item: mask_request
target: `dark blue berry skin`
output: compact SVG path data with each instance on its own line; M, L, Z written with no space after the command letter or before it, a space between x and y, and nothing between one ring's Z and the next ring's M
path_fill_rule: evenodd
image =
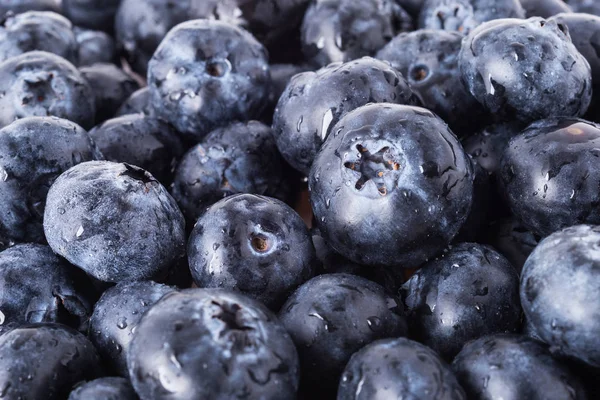
M145 170L125 163L120 164L106 161L94 161L77 165L61 175L49 189L44 217L44 229L47 241L54 251L99 280L110 282L150 279L157 275L163 274L184 254L185 230L184 219L174 200L157 180Z
M550 20L567 27L573 43L577 49L586 59L590 64L592 76L593 91L592 102L585 117L595 121L600 121L600 28L600 16L577 13L565 13L553 16Z
M148 64L153 54L167 33L178 24L190 20L204 18L210 18L232 23L238 22L236 15L240 11L236 0L181 0L170 2L163 0L121 0L121 4L115 17L115 34L119 48L123 50L128 61L134 70L142 75L146 75Z
M600 368L600 348L597 343L600 332L600 287L598 283L600 276L598 246L600 239L600 227L587 225L579 225L556 232L542 241L531 254L524 265L521 277L521 300L525 314L538 336L545 342L552 346L557 353L576 358L596 368Z
M30 242L45 243L42 222L47 193L51 185L59 175L71 167L81 162L102 159L102 156L86 131L76 124L66 120L53 117L29 117L16 121L0 130L0 236L14 242Z
M408 319L411 336L435 350L446 359L451 360L468 341L490 334L504 332L517 332L521 325L521 311L519 297L519 278L517 270L500 254L490 247L472 243L462 243L451 248L439 258L428 263L418 270L403 287L402 291L405 305L408 311Z
M66 398L75 384L83 380L97 378L101 373L100 362L96 351L88 339L83 335L63 325L50 323L26 325L12 330L0 336L0 391L5 399L37 399L58 400Z
M346 63L334 63L315 72L306 72L294 76L280 98L273 119L273 130L279 150L288 163L297 170L308 175L315 156L337 122L349 112L368 103L379 103L384 102L404 104L417 104L417 100L401 73L393 68L388 63L368 57Z
M382 339L367 345L352 356L343 373L337 395L337 400L365 400L379 398L399 399L410 398L418 399L433 398L441 400L465 400L466 396L449 366L431 349L417 342L403 338L396 339Z
M565 0L566 3L571 7L574 12L581 13L586 13L595 15L600 16L600 4L593 0Z
M14 14L18 14L23 13L29 11L50 11L58 13L60 12L60 8L59 3L55 0L0 0L0 15L4 16L7 12L13 12Z
M526 260L539 242L539 238L524 227L522 223L514 217L511 217L496 221L489 227L486 242L499 251L502 255L506 257L513 266L520 272Z
M71 22L61 15L52 12L30 11L22 14L8 15L2 20L0 27L0 61L31 51L37 50L46 51L60 56L75 64L77 63L77 51L78 45L73 30Z
M481 24L495 19L512 18L518 19L525 18L525 11L518 0L425 0L420 12L419 21L419 28L424 29L440 29L452 31L456 31L467 34Z
M333 62L346 62L366 56L371 56L393 38L397 33L410 30L412 26L412 19L404 9L394 1L381 2L376 0L325 0L312 2L306 12L302 26L302 41L303 51L307 60L316 66L323 67Z
M293 76L297 75L297 74L312 70L311 68L305 65L283 64L270 64L271 82L268 99L268 106L264 109L260 120L267 124L271 125L276 106L279 100Z
M149 117L143 114L131 114L109 120L91 130L90 135L102 153L107 161L124 162L138 166L148 171L165 186L170 185L175 167L184 152L184 147L178 134L172 127L159 120Z
M510 334L498 334L481 338L466 344L451 365L468 398L488 400L502 398L507 399L558 400L566 399L585 400L586 396L579 380L563 365L553 358L545 345L525 336Z
M238 193L249 193L275 197L286 201L290 190L286 172L288 168L278 151L270 128L259 122L252 121L245 123L236 123L212 132L184 155L175 172L172 193L189 221L195 222L208 206L227 196Z
M87 400L91 399L98 400L137 400L138 398L133 388L127 379L115 377L104 377L78 385L69 395L68 400Z
M228 197L211 206L198 220L189 239L188 248L189 265L196 285L202 288L221 288L238 291L250 297L260 301L272 310L278 310L294 289L314 275L317 260L308 229L299 215L283 202L266 197L247 194L241 194Z
M561 0L520 0L521 4L525 10L527 18L536 17L549 18L560 13L567 13L572 12L571 8Z
M474 175L470 161L455 136L443 122L431 112L423 108L382 103L364 106L346 115L333 129L334 135L328 139L315 160L309 179L310 199L317 224L323 235L334 250L358 264L393 266L409 268L416 267L443 250L458 232L468 215L472 204Z
M72 21L75 25L94 30L103 30L112 33L116 12L122 0L62 0L61 6L63 14Z
M0 333L5 332L8 326L16 326L28 323L51 322L63 323L83 332L87 331L88 321L92 311L94 298L90 295L91 291L91 283L83 272L56 256L48 246L33 244L19 244L0 252L0 310L2 323L0 327Z
M77 58L79 66L83 66L92 65L98 63L105 63L114 62L116 59L116 51L114 39L106 33L101 31L89 30L76 27L75 26L74 31L78 47L78 53Z
M209 132L214 129L236 120L247 120L258 117L268 98L270 81L268 58L266 50L251 34L233 25L213 20L193 20L181 24L172 29L161 43L148 64L148 84L151 95L151 103L157 116L172 124L176 129L190 139L199 140Z
M149 116L153 116L154 112L150 104L150 92L147 86L137 90L133 93L130 96L121 106L117 112L115 116L122 116L124 115L141 113Z
M118 284L106 290L95 305L89 324L89 337L99 353L105 365L112 371L121 376L128 376L126 360L126 354L136 328L144 312L164 296L176 289L169 286L149 281L139 281Z
M302 285L286 302L279 313L279 317L295 343L299 353L302 370L303 386L326 391L335 390L344 367L354 353L367 344L376 340L390 337L394 338L406 335L406 322L402 312L402 308L393 297L387 295L382 286L363 278L347 274L326 274L314 278Z
M377 53L377 58L388 62L405 76L412 90L420 100L424 107L433 111L449 124L453 130L459 137L468 135L475 131L487 118L482 107L468 91L462 81L458 66L458 57L463 37L460 33L440 30L419 30L408 33L403 33L397 36Z
M0 93L5 93L0 98L0 127L4 127L17 119L32 116L54 116L67 119L80 125L85 129L89 129L94 126L95 108L94 95L91 87L76 68L66 60L59 56L44 51L31 51L8 59L0 64Z
M501 175L504 192L511 209L527 228L537 235L546 236L565 227L583 223L600 224L600 193L597 182L600 178L600 153L598 147L600 140L600 127L590 122L572 118L553 118L536 122L511 140L504 154L501 166Z
M548 21L537 17L526 20L512 19L504 19L487 22L474 29L464 40L459 56L459 66L463 80L472 95L492 113L507 120L519 120L526 123L553 116L581 116L586 112L590 103L592 91L590 65L572 43L567 29L553 21Z
M462 141L462 145L476 165L480 166L491 176L496 177L500 170L501 159L507 146L511 138L518 135L524 128L521 124L509 123L498 124L490 125L473 135L466 138Z
M274 314L261 304L242 295L220 289L189 289L168 294L146 312L139 324L127 354L128 365L134 388L140 397L147 400L170 399L235 399L239 398L258 399L294 399L297 391L299 376L298 356L292 340Z
M114 64L110 63L100 63L80 68L80 72L90 85L94 93L95 99L96 110L95 123L100 123L112 118L120 107L129 97L133 93L140 88L136 80Z

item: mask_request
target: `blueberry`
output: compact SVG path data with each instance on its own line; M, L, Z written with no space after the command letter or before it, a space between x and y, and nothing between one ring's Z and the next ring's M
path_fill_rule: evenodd
M459 66L463 79L471 94L493 114L505 119L529 122L552 116L582 116L586 111L591 101L591 72L589 64L572 43L567 29L553 21L535 17L527 20L504 19L487 22L474 29L464 40L459 56Z
M199 218L189 239L188 248L189 263L194 281L198 287L221 288L239 291L248 296L258 300L273 310L277 310L296 287L312 277L315 270L316 256L308 230L300 216L292 208L277 200L256 195L243 194L231 196L218 202L212 206Z
M289 190L286 173L287 166L278 151L270 128L256 121L245 123L235 123L229 126L215 130L185 154L176 170L172 192L186 216L193 223L210 205L227 196L238 193L251 193L286 199Z
M521 124L511 123L501 123L499 124L489 125L475 134L464 139L462 143L465 150L476 164L480 166L490 175L496 178L500 170L501 159L508 144L511 138L519 134L523 130Z
M259 303L241 295L224 290L212 289L190 289L167 295L147 311L138 326L127 355L128 365L134 388L140 397L147 400L164 399L188 399L211 398L287 399L294 398L297 390L299 377L298 356L293 343L276 316Z
M568 369L552 358L546 346L534 340L524 336L507 334L498 334L477 339L467 344L452 363L452 367L460 383L465 390L469 398L478 399L545 399L549 400L570 399L584 400L586 396L579 380L570 373Z
M183 255L185 235L183 216L172 198L161 184L148 172L138 167L123 163L119 164L106 161L93 161L80 164L63 173L49 189L44 217L44 231L49 244L54 251L99 280L110 282L149 279L158 274L166 272L173 263Z
M315 72L306 72L294 76L280 98L273 119L273 130L279 150L288 163L297 170L307 175L317 153L333 127L345 114L365 104L386 102L404 104L416 104L418 100L413 94L402 74L385 62L366 57L349 63L334 63Z
M309 179L310 199L317 223L328 243L339 253L359 264L409 267L416 267L443 250L455 236L466 219L471 208L474 178L471 163L457 139L444 123L431 112L423 108L382 103L364 106L344 116L332 130L336 134L328 139L315 160Z
M466 35L482 23L496 19L511 18L525 18L525 12L519 0L425 0L420 12L419 19L419 27L427 29L440 29L460 32Z
M419 30L408 33L403 33L397 36L377 53L376 58L389 62L406 77L411 88L425 107L433 111L446 121L459 136L465 136L473 132L484 120L485 115L482 107L468 91L462 83L458 65L458 55L461 48L462 35L458 33L439 30Z
M177 133L172 127L158 120L142 114L131 114L109 120L91 130L90 135L108 161L123 162L129 163L145 169L166 186L172 182L173 172L178 161L183 155L184 147Z
M387 295L381 286L364 278L347 274L326 274L314 278L302 285L286 302L279 313L279 317L295 343L299 353L302 370L302 378L305 385L322 389L326 391L335 389L345 365L353 354L365 345L378 339L403 336L406 334L406 322L395 299Z
M146 74L148 64L153 54L169 30L178 24L182 22L199 18L206 18L217 19L233 23L238 21L236 16L241 13L236 0L179 0L175 1L155 0L122 0L115 18L115 32L118 45L123 51L133 69L142 75Z
M403 287L405 305L408 310L408 320L412 337L432 348L445 358L451 360L468 341L490 334L502 332L515 332L520 328L521 312L519 297L519 278L517 270L500 254L487 246L471 243L463 243L453 247L437 259L425 264Z
M574 12L581 13L586 13L595 15L600 16L600 4L595 1L597 0L565 0L566 3L571 7Z
M128 98L132 94L139 88L139 84L129 75L112 63L100 63L80 68L81 75L89 82L95 96L96 111L95 122L100 123L113 117L119 108Z
M78 53L77 58L79 67L99 63L107 63L115 61L116 57L116 50L114 40L112 37L104 32L84 29L76 27L75 26L74 31L78 47Z
M83 379L93 379L100 375L101 370L97 353L93 346L85 336L63 325L47 323L49 324L32 324L14 329L0 336L0 394L7 399L43 399L52 400L65 399L75 384Z
M0 252L0 332L5 331L8 326L21 325L25 323L52 322L63 323L81 331L87 331L88 321L91 314L94 299L90 295L91 284L83 272L56 256L48 246L33 244L19 244Z
M365 56L371 56L388 42L398 33L412 28L412 19L401 6L394 1L364 0L323 0L313 2L306 12L302 26L302 38L303 52L309 61L319 67L325 66L333 62L347 62Z
M578 225L554 233L539 243L525 263L521 278L521 300L526 316L541 339L555 348L557 352L579 359L596 368L600 368L600 348L597 343L600 332L600 286L598 282L600 278L600 258L598 251L600 240L600 227L585 225Z
M129 114L133 114L142 113L149 116L153 116L154 112L150 104L150 92L147 86L137 90L133 93L130 96L121 106L117 112L115 116L121 116Z
M397 339L383 339L369 344L353 355L345 369L340 382L337 396L337 400L363 400L379 398L423 398L450 399L455 400L466 399L465 394L449 366L431 349L419 343L403 338Z
M525 10L527 18L532 17L536 17L549 18L554 15L561 13L566 13L571 12L571 8L561 0L520 0L521 4Z
M0 121L0 127L4 127L17 119L32 116L54 116L71 120L86 129L91 128L94 124L95 107L93 91L88 83L74 66L60 56L41 51L31 51L8 59L0 64Z
M0 0L0 15L4 16L9 12L16 14L23 13L29 11L50 11L58 13L60 12L60 8L59 3L55 0Z
M285 90L292 78L296 75L311 70L311 68L305 65L283 64L270 64L271 81L271 85L269 89L268 106L264 109L260 120L266 123L271 124L275 109L279 99Z
M123 378L111 377L104 377L78 385L69 395L68 400L87 400L91 399L98 400L137 400L138 398L129 381Z
M148 83L151 95L151 103L157 116L171 123L179 131L191 139L199 140L210 131L233 120L247 120L259 115L268 97L268 89L270 82L268 56L263 46L248 32L227 23L209 20L193 20L178 25L169 32L154 54L148 65Z
M539 238L524 227L522 223L514 217L510 217L497 221L489 227L487 242L508 259L513 266L520 272L527 258L535 248L539 242Z
M59 175L71 167L81 162L102 159L102 156L87 133L76 124L66 120L52 117L28 117L14 122L0 130L0 236L14 242L45 242L42 222L48 189Z
M13 15L9 14L5 17L0 26L0 61L4 61L11 57L22 54L29 51L38 50L46 51L61 56L74 64L77 63L77 51L78 45L70 21L64 17L53 12L31 11L21 14Z
M590 122L572 118L552 118L534 123L519 135L513 138L505 151L501 167L501 176L505 194L511 209L527 228L537 235L545 236L565 227L581 223L600 224L600 194L597 183L599 178L600 154L597 147L600 142L600 127Z
M62 10L65 16L71 20L76 25L86 28L96 30L103 30L109 32L113 30L115 15L122 0L62 0Z
M150 281L138 281L118 284L106 290L95 306L90 321L89 338L96 347L105 364L113 371L122 376L128 376L126 360L126 353L132 339L135 330L144 312L164 296L174 290L172 287Z
M496 217L495 213L499 211L505 211L505 207L496 209L497 205L495 201L493 189L495 188L489 174L478 164L472 162L474 175L472 205L467 218L452 242L454 243L469 242L477 242L480 238L482 234L487 228L488 222Z
M564 13L555 16L550 19L568 30L574 44L577 49L586 59L590 64L592 76L593 91L592 102L585 117L596 121L600 121L600 88L600 48L600 16L576 13Z

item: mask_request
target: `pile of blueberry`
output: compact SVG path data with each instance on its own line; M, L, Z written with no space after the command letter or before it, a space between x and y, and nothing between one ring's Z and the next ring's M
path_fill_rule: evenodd
M600 1L589 0L0 0L0 389L0 399L33 400L418 399L590 400L600 398Z

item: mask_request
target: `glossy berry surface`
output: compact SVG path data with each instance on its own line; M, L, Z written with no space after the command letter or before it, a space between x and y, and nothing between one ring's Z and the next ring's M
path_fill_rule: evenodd
M95 105L93 92L87 81L73 65L61 57L44 51L31 51L8 59L0 64L0 93L5 93L0 99L0 126L4 127L17 119L32 116L54 116L71 120L86 129L90 128L94 125L95 111Z
M243 194L229 197L213 205L199 218L189 239L188 248L189 263L194 281L198 287L221 288L235 290L260 301L271 309L278 310L294 289L312 277L315 271L316 257L309 232L299 215L291 208L278 200L255 195Z
M514 18L516 19L525 17L525 11L518 0L425 0L422 6L419 17L419 27L427 29L440 29L452 31L456 31L467 34L484 22L498 19L509 18Z
M568 13L572 12L571 8L562 0L520 0L521 4L525 10L527 18L536 17L549 18L560 13Z
M417 101L402 74L384 62L367 57L347 63L334 63L315 72L307 72L294 76L280 98L273 119L273 131L279 150L288 163L297 170L307 175L317 153L335 125L344 115L365 104L386 102L404 104L416 104Z
M177 132L169 125L161 121L142 114L132 114L108 120L90 131L90 135L104 156L107 161L124 162L141 167L149 172L165 186L171 183L175 167L184 152L184 146Z
M134 387L142 399L239 398L282 399L294 397L297 390L299 377L298 356L293 343L276 317L261 304L241 295L224 290L212 289L191 289L167 295L147 311L139 324L128 352L128 366Z
M122 0L62 0L61 7L64 15L76 25L90 29L111 31L114 24L114 17Z
M521 312L519 297L519 278L517 270L501 255L488 246L469 243L464 243L452 247L439 258L424 265L403 287L404 302L408 312L409 327L413 337L435 350L450 361L468 341L490 334L504 332L515 332L520 328Z
M418 30L413 32L403 33L397 36L377 53L377 58L388 62L405 76L412 90L420 100L423 106L433 111L452 127L453 131L459 136L464 136L473 132L477 125L482 123L486 118L482 107L468 91L461 80L458 64L458 57L463 37L460 33L440 30Z
M330 390L335 389L344 367L354 352L369 343L382 338L406 336L406 322L402 314L402 310L393 298L385 293L382 286L360 277L348 274L326 274L314 278L302 285L286 302L279 313L279 318L291 336L298 350L303 373L302 378L306 385L314 389Z
M209 134L199 143L190 149L182 158L175 171L172 193L189 221L193 222L211 205L223 198L233 194L248 193L280 198L286 201L290 191L287 173L288 168L278 151L271 130L268 126L256 121L251 121L246 123L234 123L226 127L217 129Z
M63 325L47 323L49 324L32 324L14 329L0 336L0 387L5 398L10 399L40 399L57 400L66 398L74 385L82 380L95 378L101 374L101 369L98 356L93 346L85 336Z
M365 56L371 56L393 38L397 33L408 30L412 27L412 19L398 3L394 1L362 0L320 0L312 2L306 12L302 26L302 39L303 51L307 59L315 65L321 67L325 66L333 62L345 62Z
M48 246L33 244L19 244L0 252L0 318L1 322L0 333L6 332L9 327L19 326L28 323L55 322L67 325L82 332L87 331L88 321L91 314L94 298L90 295L91 283L83 272L56 256Z
M82 162L102 159L102 155L94 144L86 131L76 124L64 119L49 117L31 117L18 120L0 130L0 235L13 242L30 242L45 243L42 225L47 192L58 176L71 167Z
M108 377L104 377L78 385L69 395L68 400L85 400L89 399L102 400L137 400L138 398L130 383L125 378Z
M566 28L553 21L547 21L541 18L532 18L527 20L511 19L494 20L481 25L472 31L466 38L459 55L459 66L463 79L471 94L491 112L504 118L529 122L552 116L581 116L586 112L591 100L591 72L589 64L574 46Z
M150 92L147 86L137 90L129 96L121 106L117 112L115 116L121 116L129 114L133 114L142 113L147 115L152 116L154 112L150 104Z
M596 124L579 119L561 118L555 118L539 121L531 125L523 132L511 140L504 154L501 169L501 175L504 192L512 211L528 229L541 236L545 236L562 228L581 223L600 223L600 213L598 209L600 198L596 176L600 160L597 146L600 141L600 129Z
M341 378L337 396L338 400L364 400L376 398L403 398L407 397L426 398L435 393L436 399L453 400L466 399L465 394L449 366L431 349L419 343L403 338L378 340L366 346L353 355L346 367Z
M230 121L242 119L247 120L259 115L267 99L270 80L268 57L265 49L251 34L233 25L221 22L208 20L195 20L182 23L170 31L154 54L148 65L148 85L150 89L152 105L157 116L172 124L177 130L191 139L199 140L208 132Z
M430 111L416 107L387 104L375 104L362 107L348 114L333 128L334 136L328 139L316 159L309 178L310 199L318 226L332 248L351 260L361 264L396 266L409 268L418 266L443 250L456 234L467 218L472 202L474 178L471 163L457 139L444 123Z
M585 399L586 395L578 379L571 374L568 369L553 358L545 345L525 336L505 334L499 334L485 337L471 342L465 346L452 363L452 368L469 398L485 399L508 398L547 399Z
M129 75L113 64L109 63L98 63L80 68L80 72L90 85L94 93L96 109L95 123L100 123L114 116L121 105L127 100L129 96L139 88L139 84Z
M577 225L554 233L539 243L525 263L521 278L521 299L526 316L540 339L552 346L556 352L579 359L596 368L600 368L600 351L597 338L600 331L600 311L597 306L600 302L599 270L600 256L597 251L600 238L600 230L597 226Z
M74 27L74 32L76 40L78 44L78 49L77 62L79 66L84 66L99 63L105 63L114 61L116 58L116 46L113 38L105 32L90 30Z
M173 199L162 185L147 171L129 164L103 161L84 163L70 169L59 177L49 191L44 218L44 231L49 244L54 251L99 280L110 282L129 280L149 279L168 270L170 266L182 256L184 247L184 218Z
M0 61L34 50L46 51L60 56L75 64L77 63L77 50L78 46L71 22L64 17L53 12L31 11L20 14L7 16L0 26Z
M96 304L90 319L89 337L99 353L106 366L112 371L122 376L128 377L126 355L135 330L144 312L164 296L174 290L172 287L150 281L138 281L118 284L106 290Z

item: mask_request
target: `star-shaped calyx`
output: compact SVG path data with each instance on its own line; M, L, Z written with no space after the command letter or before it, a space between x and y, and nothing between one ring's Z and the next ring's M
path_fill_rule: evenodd
M358 151L356 160L352 161L345 161L344 167L353 171L355 175L359 175L358 179L354 185L357 190L363 190L369 181L373 182L381 196L386 196L391 188L391 184L395 181L394 176L401 168L401 164L396 155L391 150L389 146L380 146L376 152L371 152L367 147L362 144L357 144L356 147Z

